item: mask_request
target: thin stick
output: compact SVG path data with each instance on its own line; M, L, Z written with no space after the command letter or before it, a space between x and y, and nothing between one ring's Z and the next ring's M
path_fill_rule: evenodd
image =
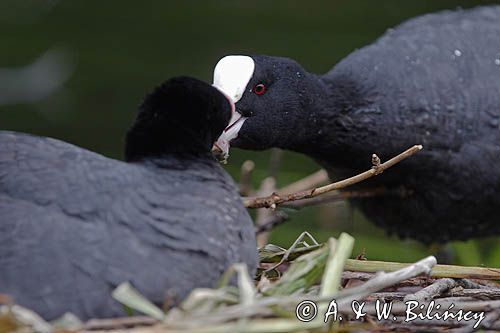
M277 193L274 193L267 197L249 198L243 198L244 205L248 208L271 208L286 202L312 198L325 193L344 188L351 185L358 183L381 173L387 169L398 163L419 151L422 149L422 145L415 145L393 158L362 173L352 177L321 187L286 195L281 195Z
M430 275L432 278L445 278L443 277L458 278L481 279L488 280L500 280L500 268L473 267L469 267L449 265L435 265ZM349 259L346 263L345 270L363 272L370 272L372 273L380 271L394 271L400 269L409 265L409 264L402 263L375 261L361 260Z
M404 297L404 301L415 300L419 302L425 302L429 301L451 289L455 287L457 283L454 279L448 278L439 279L432 284L412 294L409 294Z
M305 207L330 203L334 202L343 201L347 199L358 198L362 198L373 197L393 193L397 195L403 195L401 190L396 193L395 191L388 191L386 188L380 187L368 190L342 191L335 191L313 198L290 202L284 203L283 202L282 207L290 208L298 210Z

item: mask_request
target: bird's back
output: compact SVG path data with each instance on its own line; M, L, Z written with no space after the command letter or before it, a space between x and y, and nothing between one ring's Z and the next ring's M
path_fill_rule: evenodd
M121 307L110 298L110 292L121 282L129 281L149 298L158 303L162 302L166 292L172 292L178 301L194 287L212 286L222 273L231 263L246 262L253 271L256 264L255 240L250 218L243 207L230 179L213 160L192 161L166 157L160 160L143 163L126 163L110 159L60 141L11 132L0 132L0 266L0 292L12 295L20 304L33 308L49 319L71 311L83 318L109 316L122 313Z
M325 75L324 79L332 85L333 93L343 99L346 105L357 107L359 120L372 121L375 131L385 130L388 139L399 138L401 146L420 142L428 149L458 150L463 143L478 139L494 141L500 140L500 40L500 5L467 10L449 11L426 15L412 19L390 30L372 44L352 53ZM382 144L392 146L391 139Z
M372 44L353 52L322 77L329 88L334 102L335 116L324 110L323 119L333 119L332 141L342 148L333 152L334 157L323 156L323 164L335 174L337 166L346 176L365 169L372 153L377 153L384 161L415 144L423 144L424 150L373 180L366 185L403 185L415 192L414 197L400 200L393 198L374 198L359 201L368 217L377 220L379 224L401 235L414 237L427 241L435 240L460 239L500 232L495 220L500 212L495 208L500 188L500 170L496 167L500 160L500 5L466 10L446 11L414 18L388 31Z

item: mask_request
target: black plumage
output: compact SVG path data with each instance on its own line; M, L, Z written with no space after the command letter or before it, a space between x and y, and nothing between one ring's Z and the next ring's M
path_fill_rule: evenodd
M278 147L304 153L316 160L327 169L333 180L351 176L370 167L371 153L377 153L383 161L416 144L423 144L424 150L381 175L361 184L365 188L385 187L386 195L352 200L370 219L390 232L428 242L496 235L500 235L500 168L500 10L500 5L467 10L446 11L414 18L387 32L372 44L353 52L324 75L310 74L294 61L286 58L254 56L255 69L242 97L236 105L238 112L248 117L231 145L248 149L262 149ZM266 87L266 93L258 95L253 88L262 82ZM400 189L408 195L402 197Z
M18 304L27 306L50 320L69 311L83 318L124 315L123 307L111 298L110 293L120 283L128 281L147 297L156 303L162 303L167 293L179 302L194 287L214 287L220 276L233 263L244 262L253 273L257 260L256 246L253 226L231 179L211 156L209 149L228 122L231 115L231 104L216 88L197 80L184 77L169 80L147 96L127 137L126 152L128 163L111 159L58 140L5 131L0 132L0 292L10 295Z

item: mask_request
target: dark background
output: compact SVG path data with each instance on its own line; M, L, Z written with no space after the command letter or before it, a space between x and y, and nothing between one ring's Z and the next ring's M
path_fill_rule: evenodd
M218 59L227 54L263 54L285 56L295 59L311 72L323 73L351 52L373 41L386 30L411 17L439 10L471 7L496 1L368 1L255 1L112 1L0 0L0 68L16 68L28 65L50 49L57 49L70 75L68 81L53 93L32 103L0 103L0 129L21 131L57 138L115 158L122 158L124 133L134 117L136 107L146 92L165 79L177 75L188 75L211 81L213 68ZM431 251L413 241L400 241L385 234L342 202L304 210L292 215L292 221L275 229L271 242L288 247L303 230L309 231L321 241L346 230L356 237L355 255L364 249L369 259L399 260L403 261L416 260ZM453 243L457 263L475 265L481 264L498 266L500 262L500 243L498 237L487 240ZM278 184L284 185L317 170L318 166L304 156L286 152L278 176ZM236 179L243 160L253 159L257 166L254 179L256 187L267 172L269 152L233 151L227 169ZM0 69L0 82L5 71Z

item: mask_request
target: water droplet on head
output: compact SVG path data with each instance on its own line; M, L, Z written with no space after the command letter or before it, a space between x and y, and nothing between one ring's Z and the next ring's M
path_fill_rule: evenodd
M495 65L496 65L500 66L500 59L495 59L494 61Z
M458 57L459 57L463 54L462 53L460 50L456 49L455 51L454 49L454 55Z

